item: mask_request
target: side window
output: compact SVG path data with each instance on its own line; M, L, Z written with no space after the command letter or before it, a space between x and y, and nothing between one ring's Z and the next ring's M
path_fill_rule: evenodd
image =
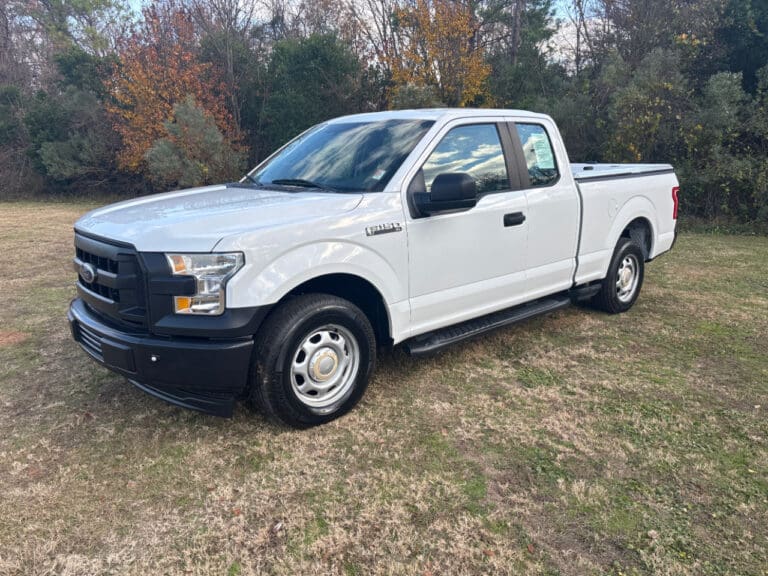
M433 151L422 167L422 172L415 178L420 179L423 175L425 190L430 193L433 180L441 173L466 173L475 179L478 194L493 191L506 190L510 188L505 160L498 131L494 124L479 124L456 127L449 131Z
M523 124L517 123L516 127L521 143L530 180L531 186L546 186L556 181L559 175L552 146L547 133L543 126L536 124Z

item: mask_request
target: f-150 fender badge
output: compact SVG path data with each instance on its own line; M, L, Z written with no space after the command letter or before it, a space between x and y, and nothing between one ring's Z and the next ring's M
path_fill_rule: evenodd
M402 227L400 223L387 223L366 227L366 236L372 236L389 233L402 231Z

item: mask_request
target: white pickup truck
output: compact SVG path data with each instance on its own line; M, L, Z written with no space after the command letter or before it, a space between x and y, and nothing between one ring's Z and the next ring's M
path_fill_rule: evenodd
M68 314L74 338L90 356L147 392L181 406L227 417L238 399L245 398L265 414L294 427L318 425L346 413L361 399L374 369L377 346L402 344L412 355L429 354L457 341L585 299L611 314L627 311L637 299L643 280L644 264L671 248L675 240L678 182L670 164L571 165L554 121L545 115L513 110L427 109L346 116L312 127L269 157L239 182L151 196L112 205L87 213L75 224L77 291Z

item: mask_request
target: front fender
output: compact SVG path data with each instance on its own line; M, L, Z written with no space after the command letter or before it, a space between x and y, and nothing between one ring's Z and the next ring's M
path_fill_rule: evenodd
M310 243L293 248L261 267L247 267L234 277L228 285L228 301L232 307L243 307L276 303L292 290L304 282L326 275L342 273L357 276L369 282L379 291L388 306L407 299L406 270L397 271L384 257L368 247L349 241L334 240Z

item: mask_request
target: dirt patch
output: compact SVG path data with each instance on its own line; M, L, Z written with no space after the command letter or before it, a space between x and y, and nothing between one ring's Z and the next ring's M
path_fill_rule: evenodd
M0 348L5 347L9 347L23 342L28 339L28 335L22 332L14 331L0 331Z

